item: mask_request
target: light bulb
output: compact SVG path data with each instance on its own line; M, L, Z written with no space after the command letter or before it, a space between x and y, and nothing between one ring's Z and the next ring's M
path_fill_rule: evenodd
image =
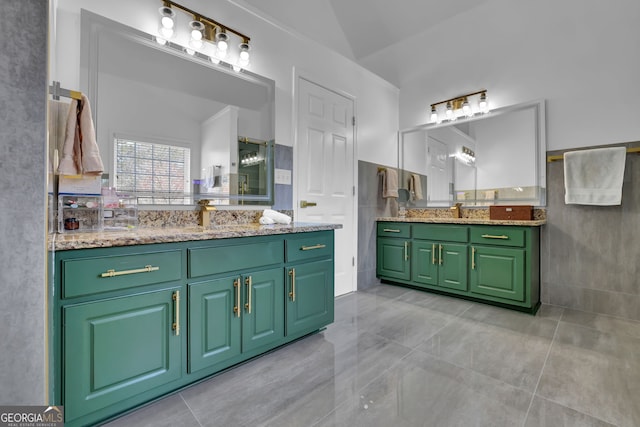
M166 44L166 41L174 36L175 30L174 32L176 13L169 7L164 6L159 8L160 21L158 29L159 34L161 39L164 39L164 43L159 40L156 41L161 44Z
M432 105L431 110L431 116L430 121L434 123L438 121L438 115L436 109L434 105Z
M449 102L447 102L446 109L446 115L447 119L452 120L456 119L455 118L451 103Z
M228 36L225 32L221 32L217 34L216 35L216 46L218 50L218 51L222 51L225 52L225 56L226 56L226 52L228 48Z
M464 115L468 117L470 117L473 115L471 109L470 105L466 97L462 105L462 110Z
M482 113L486 113L489 111L488 104L486 97L486 93L483 92L480 97L479 106L480 110Z

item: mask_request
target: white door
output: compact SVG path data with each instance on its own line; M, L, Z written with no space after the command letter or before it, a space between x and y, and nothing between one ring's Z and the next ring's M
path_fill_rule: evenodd
M431 201L444 203L444 205L448 205L449 195L449 187L448 150L446 144L432 137L428 137L428 162L429 166L428 179L428 200Z
M296 221L307 222L340 223L344 227L335 231L335 296L355 291L355 263L356 247L354 209L354 104L353 100L317 85L301 77L298 79L297 134L297 151L296 172L297 192ZM303 207L305 203L312 205Z

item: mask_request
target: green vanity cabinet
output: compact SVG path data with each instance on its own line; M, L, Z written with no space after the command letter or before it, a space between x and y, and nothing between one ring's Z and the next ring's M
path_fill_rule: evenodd
M180 287L133 295L65 306L63 310L64 328L64 404L66 420L70 421L103 408L123 401L146 391L174 381L181 376L181 340L177 316L179 311L175 306L179 301Z
M501 226L473 226L471 230L471 252L472 264L470 272L470 287L472 294L490 298L494 301L518 305L523 307L530 308L537 305L539 300L539 228Z
M319 232L298 236L293 236L286 239L286 258L287 262L286 275L287 289L285 290L286 296L286 333L289 338L300 336L316 329L320 326L326 326L334 321L334 262L333 258L334 238L333 233Z
M525 311L535 313L540 305L539 250L539 226L520 226L465 224L397 223L385 221L377 224L377 276L382 280L439 292ZM402 237L389 237L390 232Z
M51 403L65 406L65 426L74 427L99 424L115 416L320 329L334 321L334 244L333 229L279 234L74 250L50 251L52 286L50 290Z
M240 275L189 284L189 332L188 336L189 372L194 372L201 369L213 366L220 368L225 367L225 361L231 361L226 366L235 363L234 359L241 354L279 343L284 335L284 281L282 268L277 267L271 269L251 272Z

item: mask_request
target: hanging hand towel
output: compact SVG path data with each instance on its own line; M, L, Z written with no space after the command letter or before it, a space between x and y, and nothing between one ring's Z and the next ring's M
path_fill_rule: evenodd
M83 93L81 101L76 100L72 100L67 117L66 136L63 148L62 158L58 167L58 173L62 175L76 175L80 174L93 175L101 175L104 169L96 139L89 100Z
M411 195L411 200L414 201L422 200L423 196L420 178L420 175L416 174L411 174L409 178L409 184L408 182L409 191Z
M564 154L565 198L565 204L597 205L606 206L621 204L624 172L626 156L626 147L614 147L568 152Z
M386 168L382 173L383 180L382 187L382 198L398 198L398 177L397 173L394 169Z

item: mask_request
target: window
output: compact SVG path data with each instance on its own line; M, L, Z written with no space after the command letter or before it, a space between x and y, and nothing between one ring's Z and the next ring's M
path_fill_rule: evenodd
M119 192L134 192L138 194L140 203L182 203L186 193L190 193L190 149L184 147L119 138L115 138L115 160L116 180L115 185Z

